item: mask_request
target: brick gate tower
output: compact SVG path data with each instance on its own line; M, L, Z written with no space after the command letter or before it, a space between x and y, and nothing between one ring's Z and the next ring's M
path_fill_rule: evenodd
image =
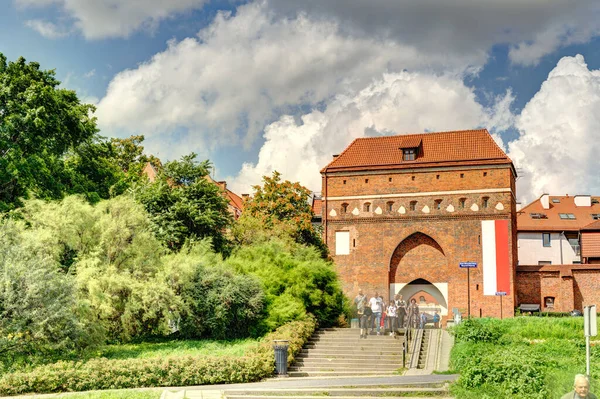
M515 167L486 130L473 130L365 138L356 139L338 156L322 170L323 215L324 237L334 260L346 294L353 298L360 288L371 297L376 290L387 300L397 293L402 294L405 300L415 298L424 311L437 311L447 317L457 307L465 317L468 309L467 272L470 276L470 316L508 316L514 314L514 284L517 259L516 234ZM469 271L459 268L460 262L476 262L478 267Z

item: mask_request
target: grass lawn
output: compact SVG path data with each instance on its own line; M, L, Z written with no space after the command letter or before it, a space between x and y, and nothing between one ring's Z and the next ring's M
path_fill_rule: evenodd
M585 374L585 339L583 333L583 318L516 317L511 319L500 320L492 319L472 319L455 328L456 342L451 354L451 364L454 370L462 375L459 380L451 389L456 398L476 399L517 398L546 399L558 399L572 388L574 375L580 373ZM598 394L600 390L600 383L595 383L600 377L600 342L592 341L591 364L592 392Z
M159 399L162 393L163 389L147 389L143 390L133 389L127 390L116 390L98 391L78 393L69 393L52 396L53 399L130 399Z
M244 355L247 349L258 341L251 339L245 339L243 340L220 341L208 340L183 340L153 343L146 343L115 345L108 345L101 348L93 354L93 357L102 357L110 359L142 358L165 357L187 355L240 356Z

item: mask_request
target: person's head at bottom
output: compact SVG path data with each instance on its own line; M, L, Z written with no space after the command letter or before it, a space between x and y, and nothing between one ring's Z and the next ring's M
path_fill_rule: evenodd
M582 398L586 398L589 392L590 388L590 384L588 379L585 375L581 374L577 374L574 379L574 389L576 396L574 397Z

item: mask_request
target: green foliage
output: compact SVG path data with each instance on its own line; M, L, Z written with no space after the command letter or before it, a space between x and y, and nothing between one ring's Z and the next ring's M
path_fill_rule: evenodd
M29 192L40 198L60 198L65 189L65 181L59 178L63 175L64 167L62 157L69 150L94 137L97 131L95 118L91 116L94 109L93 105L81 104L74 91L57 88L60 82L56 80L54 71L42 71L39 64L35 62L26 63L23 57L14 62L8 62L5 56L0 53L0 212L8 210L20 205L20 197L27 197Z
M458 340L452 350L451 359L452 368L462 376L452 388L453 395L458 398L486 398L490 399L511 398L547 398L558 399L565 393L571 390L574 374L585 372L585 351L582 318L557 318L519 317L503 320L481 320L471 321L453 329ZM592 382L599 376L595 371L600 363L600 358L592 347ZM496 331L490 334L490 329Z
M210 337L218 339L227 339L245 337L256 333L255 325L264 317L265 304L263 291L259 281L253 276L236 274L222 267L203 268L198 266L189 290L183 292L182 295L187 305L188 313L181 322L181 331L184 336L191 337Z
M309 201L310 191L298 183L293 183L289 181L281 181L281 173L274 171L272 177L263 176L263 186L254 186L254 195L244 202L244 211L232 233L235 241L240 244L248 244L260 242L262 237L269 235L269 231L275 231L271 236L281 238L286 235L290 237L297 243L314 246L320 251L324 258L327 254L327 249L319 234L315 229L311 222L313 214ZM254 219L260 221L258 223L247 219ZM260 232L255 235L256 229Z
M75 277L61 272L56 261L44 251L40 244L31 237L23 237L23 227L12 221L0 221L0 306L0 370L4 369L35 352L49 355L59 352L70 352L100 343L101 335L93 329L84 316L85 311L76 300Z
M265 327L271 330L289 321L301 319L308 313L314 314L321 325L326 326L334 325L342 311L342 304L344 297L332 264L322 258L316 249L296 244L291 251L285 244L278 240L238 248L225 262L240 272L257 276L263 284L266 296L268 316L265 321Z
M290 363L314 331L316 323L313 317L304 321L291 323L268 335L244 356L193 356L159 357L144 359L125 359L121 360L93 359L86 362L58 362L54 364L38 367L29 372L16 372L0 376L0 395L12 395L34 392L56 392L163 386L178 386L225 383L237 383L257 381L274 374L274 356L271 342L275 339L290 339L289 359Z
M502 335L501 324L497 319L482 319L470 318L465 320L457 326L452 329L452 334L454 335L457 342L497 342Z
M225 229L233 222L228 210L228 202L219 187L206 179L210 164L206 161L199 164L195 159L197 155L192 153L178 161L168 162L160 172L155 182L138 186L135 192L135 197L145 208L152 218L155 234L169 248L173 250L180 250L187 240L211 239L214 249L219 252L228 252L228 242L225 237Z

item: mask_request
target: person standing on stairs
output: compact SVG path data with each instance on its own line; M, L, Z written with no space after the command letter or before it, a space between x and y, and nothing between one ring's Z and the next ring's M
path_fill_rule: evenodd
M405 321L407 313L406 307L406 303L403 299L403 296L399 294L396 294L394 299L397 309L397 315L398 319L397 320L398 328L404 328L405 326Z
M375 295L370 299L369 304L373 314L371 318L371 332L373 333L375 329L374 326L374 322L377 330L377 335L380 335L380 328L381 316L383 309L383 301L378 292L375 292Z
M391 301L386 310L387 318L389 321L390 332L390 336L394 336L396 335L397 325L397 308L395 302L396 301Z
M366 327L365 308L367 303L367 299L361 288L354 300L354 303L357 309L357 313L359 321L360 335L361 339L363 336L363 334L366 336L366 331L367 325ZM363 328L365 331L363 333Z

